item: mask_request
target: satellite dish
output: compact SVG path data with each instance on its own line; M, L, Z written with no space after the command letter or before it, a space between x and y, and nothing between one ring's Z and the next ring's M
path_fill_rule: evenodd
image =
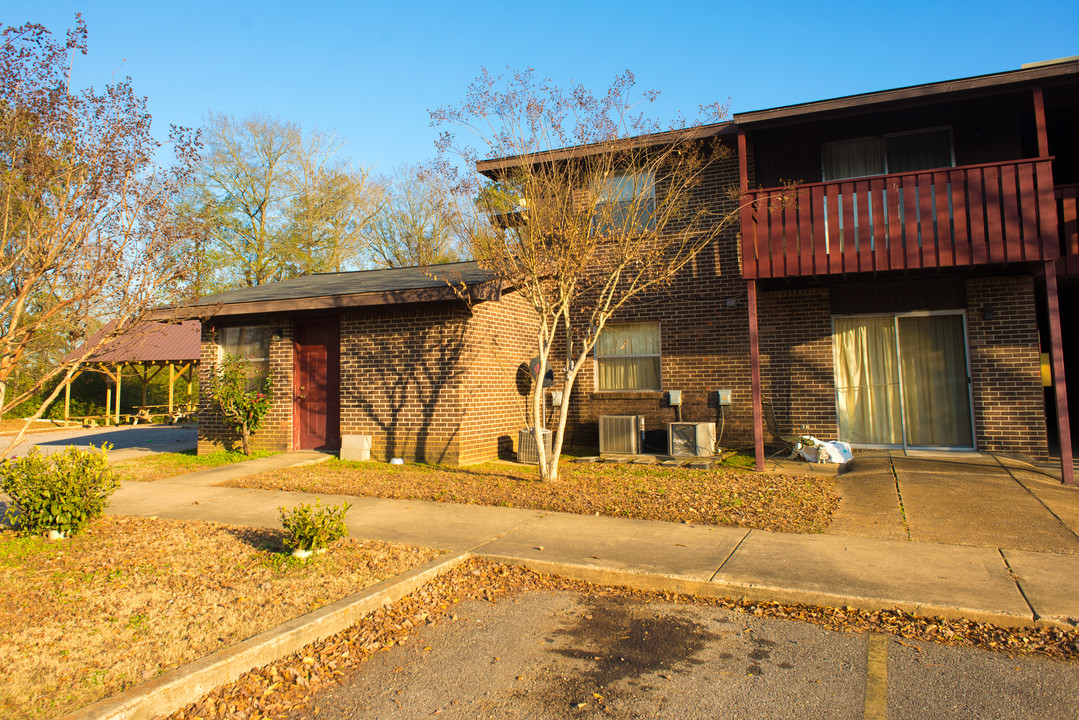
M534 382L538 381L541 364L541 360L538 356L533 358L529 363L529 370ZM554 376L553 369L548 368L544 375L541 387L546 388L551 387L554 382Z

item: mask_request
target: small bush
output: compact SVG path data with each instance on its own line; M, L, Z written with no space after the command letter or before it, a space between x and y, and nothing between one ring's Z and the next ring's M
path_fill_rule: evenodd
M316 551L324 548L330 543L347 535L347 529L344 519L345 514L351 506L347 502L342 506L322 507L317 499L314 505L302 504L289 511L283 507L279 508L282 524L285 534L284 544L290 550Z
M14 528L23 534L41 534L53 529L69 537L81 531L89 521L100 516L107 505L109 497L120 484L109 466L107 451L112 447L106 443L99 449L91 448L84 450L71 446L50 456L44 456L34 447L28 455L16 460L6 459L0 467L0 488L12 498L12 507L17 511L12 521Z

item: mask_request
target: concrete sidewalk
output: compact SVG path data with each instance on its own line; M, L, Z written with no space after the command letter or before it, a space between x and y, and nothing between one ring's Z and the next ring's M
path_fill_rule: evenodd
M1079 556L1012 549L833 535L796 535L726 527L692 525L420 501L319 495L323 505L349 501L348 526L352 536L424 546L524 564L538 570L596 582L709 595L869 609L901 609L927 615L970 618L1005 625L1028 625L1036 622L1074 625L1079 619ZM208 486L205 472L149 483L126 483L113 497L109 513L207 521L263 527L280 527L278 508L314 501L316 495ZM261 465L272 460L277 467L313 461L310 454L295 453L231 466L230 476L265 470Z

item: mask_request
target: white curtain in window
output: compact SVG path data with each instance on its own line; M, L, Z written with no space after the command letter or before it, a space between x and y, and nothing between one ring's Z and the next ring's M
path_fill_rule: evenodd
M273 328L266 326L241 326L239 327L228 327L220 329L221 349L222 354L238 356L247 360L249 364L247 371L248 381L248 390L259 387L259 378L267 375L269 371L269 356L271 339Z
M598 386L600 390L615 390L660 389L660 351L659 328L658 323L620 323L605 327L598 340L595 351L597 362Z
M876 175L885 173L885 166L883 142L880 138L867 138L857 140L841 141L825 143L822 148L823 180L828 181Z
M899 389L899 370L896 352L894 317L890 315L878 317L834 318L836 361L835 369L837 396L837 411L840 439L848 442L868 444L902 444L902 412Z
M898 323L907 445L914 446L972 447L972 435L969 394L967 386L967 364L963 318L958 314L900 317Z

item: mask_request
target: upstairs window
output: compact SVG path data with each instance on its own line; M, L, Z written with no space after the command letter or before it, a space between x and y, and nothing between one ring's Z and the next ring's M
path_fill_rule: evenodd
M595 213L593 217L593 231L599 234L606 234L626 232L637 233L655 228L655 181L653 172L639 172L627 174L616 175L600 180L595 188L596 198Z
M608 323L598 338L595 351L598 390L661 390L660 328L658 323Z
M830 181L876 175L909 172L954 166L951 130L947 128L930 129L824 143L822 149L822 169L824 181Z

